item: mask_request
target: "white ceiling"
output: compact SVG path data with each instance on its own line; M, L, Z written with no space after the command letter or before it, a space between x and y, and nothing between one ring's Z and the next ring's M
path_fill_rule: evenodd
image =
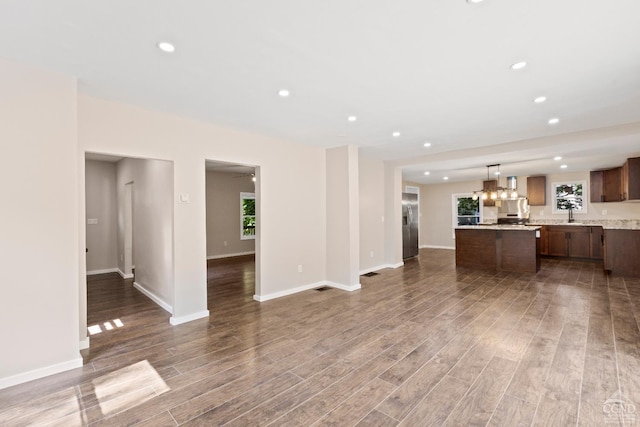
M570 171L621 165L626 157L640 156L640 2L636 0L489 0L472 5L463 0L408 0L396 3L386 0L252 0L230 1L196 0L74 0L1 0L0 5L0 56L18 59L79 78L79 90L90 95L119 100L202 120L322 147L350 144L361 146L361 153L403 165L405 178L424 183L440 182L446 174L452 181L484 178L487 164L502 163L502 173L523 175L561 171L551 157L561 154ZM177 51L168 55L155 47L161 39L174 43ZM510 70L510 64L523 60L529 63L524 70ZM277 97L278 89L291 90L290 98ZM541 105L531 101L542 94L549 99ZM546 124L550 117L561 118L556 126ZM348 115L357 115L358 121L347 122Z

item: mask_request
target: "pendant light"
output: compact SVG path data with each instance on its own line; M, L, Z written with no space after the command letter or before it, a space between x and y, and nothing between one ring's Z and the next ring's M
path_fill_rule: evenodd
M475 201L480 198L483 200L492 200L494 201L499 199L503 200L519 198L516 186L516 176L511 176L507 178L507 187L502 187L498 185L496 189L488 189L483 187L483 190L473 191L472 199ZM487 181L490 181L490 168L495 167L499 170L494 174L498 177L497 182L499 185L500 171L500 164L493 164L491 165L487 165Z

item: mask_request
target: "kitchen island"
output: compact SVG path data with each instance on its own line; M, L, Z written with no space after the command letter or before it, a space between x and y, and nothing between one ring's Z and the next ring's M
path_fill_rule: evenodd
M535 273L540 269L540 226L510 225L495 225L481 226L459 226L455 228L456 266L496 271L528 272Z

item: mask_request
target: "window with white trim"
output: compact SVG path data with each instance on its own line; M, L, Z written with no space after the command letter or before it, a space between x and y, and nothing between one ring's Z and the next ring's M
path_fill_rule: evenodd
M240 192L240 208L241 240L255 239L256 220L255 205L255 193L250 193Z
M452 194L452 215L453 221L452 225L454 229L458 226L471 225L479 225L482 221L482 211L483 203L481 199L473 200L473 194L469 193L462 194ZM454 232L454 239L455 237L455 230Z
M552 183L552 195L553 199L552 210L553 213L566 213L571 208L574 213L587 213L587 200L584 198L587 194L587 190L586 181L572 181L570 182Z

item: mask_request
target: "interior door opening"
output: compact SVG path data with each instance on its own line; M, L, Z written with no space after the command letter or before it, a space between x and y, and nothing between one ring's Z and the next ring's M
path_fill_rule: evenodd
M206 190L206 223L207 275L208 308L215 317L216 304L223 304L220 300L230 300L237 304L245 303L253 300L254 295L259 294L259 265L260 219L259 168L255 166L208 160L205 162Z

